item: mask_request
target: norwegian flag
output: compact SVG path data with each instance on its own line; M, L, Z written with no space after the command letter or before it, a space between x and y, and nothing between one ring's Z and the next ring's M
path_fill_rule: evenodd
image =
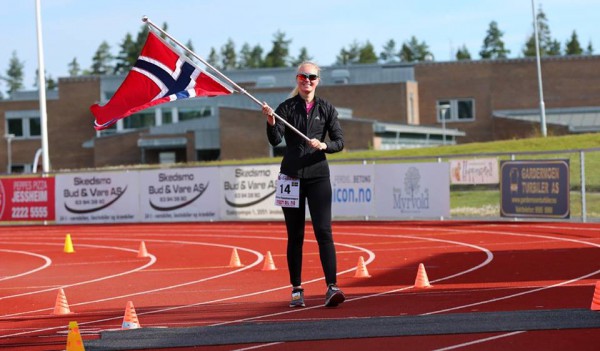
M214 96L231 94L232 90L222 84L215 78L197 66L186 57L178 53L155 34L150 31L146 42L136 63L114 95L106 104L102 106L95 104L89 108L95 117L94 128L98 130L106 129L119 120L146 108L174 100L202 96Z

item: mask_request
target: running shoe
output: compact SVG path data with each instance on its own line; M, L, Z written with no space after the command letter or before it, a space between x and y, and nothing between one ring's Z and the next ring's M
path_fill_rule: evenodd
M338 288L336 284L329 284L327 292L326 291L325 307L335 307L339 305L341 303L345 301L345 296L343 292Z
M294 288L292 291L291 297L291 301L289 306L293 308L296 307L305 307L304 294L304 289L300 288Z

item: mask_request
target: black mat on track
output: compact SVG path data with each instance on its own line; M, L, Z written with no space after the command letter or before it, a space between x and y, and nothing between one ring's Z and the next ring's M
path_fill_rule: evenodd
M89 351L157 349L161 348L279 342L358 338L480 333L509 332L513 331L600 328L600 312L580 309L566 309L562 310L548 310L472 313L463 313L423 316L354 318L285 322L257 322L241 324L205 327L169 328L143 328L130 330L102 332L100 339L85 341L85 349Z

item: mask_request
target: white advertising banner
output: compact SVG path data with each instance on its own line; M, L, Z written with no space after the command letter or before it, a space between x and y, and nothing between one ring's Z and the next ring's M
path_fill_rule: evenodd
M140 171L140 206L142 221L153 222L210 221L219 219L219 200L221 196L219 185L219 168L215 167L205 168L187 168Z
M372 216L375 214L374 201L374 179L374 165L332 165L330 168L331 173L332 193L332 215L335 217L359 217Z
M55 177L56 187L56 223L109 223L140 222L139 205L138 172L107 172L100 173L60 174Z
M283 219L283 214L281 207L275 206L275 201L276 183L280 165L254 165L251 166L221 167L221 188L223 192L221 207L221 219L228 220L246 219L250 220L265 219Z
M375 177L377 181L374 194L376 214L379 217L402 218L424 218L450 216L450 198L449 163L415 163L413 164L399 164L377 165L375 169Z
M451 160L450 163L450 175L452 184L499 184L499 175L498 160L495 158L482 158L480 159L473 159Z

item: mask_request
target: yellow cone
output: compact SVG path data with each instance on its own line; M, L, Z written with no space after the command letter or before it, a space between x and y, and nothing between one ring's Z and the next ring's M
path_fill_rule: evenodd
M67 337L66 351L85 351L83 341L76 321L70 321L69 324L68 336Z
M67 234L65 239L64 250L65 253L73 253L75 252L73 246L70 234Z

